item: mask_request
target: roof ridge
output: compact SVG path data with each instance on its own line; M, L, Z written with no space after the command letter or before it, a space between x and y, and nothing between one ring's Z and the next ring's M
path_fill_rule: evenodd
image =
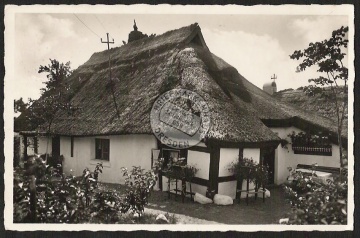
M124 45L115 47L109 50L105 50L92 54L88 61L87 61L82 65L78 68L101 63L108 61L108 52L110 52L112 56L112 60L120 57L127 58L131 56L137 55L143 51L156 50L157 48L161 48L161 46L171 46L186 42L189 36L196 30L201 30L198 24L199 23L195 23L176 29L165 32L160 35L157 35L153 37L147 37L136 40Z

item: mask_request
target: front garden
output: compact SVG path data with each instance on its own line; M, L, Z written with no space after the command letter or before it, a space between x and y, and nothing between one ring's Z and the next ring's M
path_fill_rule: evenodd
M291 181L284 186L276 186L270 187L271 197L264 202L260 199L250 198L247 206L244 201L226 206L222 206L214 204L201 204L193 202L189 197L185 197L185 203L179 199L169 198L166 192L154 191L157 169L145 171L139 167L134 167L130 170L123 167L122 171L126 181L124 185L102 183L98 181L102 171L102 165L98 163L93 172L85 168L81 177L67 176L60 172L60 167L49 166L41 157L31 156L25 168L16 167L14 171L14 223L99 223L122 224L171 224L184 223L209 224L213 223L234 224L279 224L280 218L285 218L287 224L347 224L347 182L341 182L336 179L323 183L316 181L316 172L308 174L291 170ZM260 172L265 168L248 160L244 160L243 162L233 166L234 171L239 177L250 176L252 181L261 179L263 181L267 179ZM251 167L253 172L249 176L249 169L243 169L246 161L246 168Z
M97 164L94 170L84 169L82 176L78 177L72 176L67 176L61 172L61 166L53 167L48 165L42 156L31 156L28 160L25 168L17 167L14 171L14 193L13 202L14 204L13 219L15 223L118 223L127 224L140 223L144 224L149 223L157 223L155 214L145 214L144 209L153 186L155 185L156 179L155 175L153 171L145 171L139 167L133 167L130 171L124 167L122 171L126 181L125 190L119 193L117 191L104 189L98 181L99 177L102 172L102 164ZM174 217L164 215L168 223L176 223Z

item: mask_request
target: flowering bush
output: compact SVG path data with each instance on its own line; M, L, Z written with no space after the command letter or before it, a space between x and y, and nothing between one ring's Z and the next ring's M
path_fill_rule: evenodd
M120 209L121 205L121 199L116 192L104 191L99 191L95 193L94 193L92 205L89 208L90 218L90 222L99 223L116 223L121 219L119 216Z
M122 167L123 174L126 178L125 179L125 185L127 186L126 195L124 200L121 204L121 212L125 213L129 211L140 216L144 215L143 214L145 205L148 203L148 199L150 195L151 190L156 182L156 176L154 171L149 171L145 172L140 166L134 166L130 172L127 168Z
M13 198L14 208L13 212L14 222L69 223L81 223L85 222L98 223L107 223L132 222L129 216L122 217L120 213L126 213L129 211L136 213L142 216L144 211L144 207L147 203L151 190L155 183L156 179L154 171L149 171L145 172L141 167L135 167L129 172L126 168L122 168L123 172L126 177L125 182L127 188L125 196L122 196L115 191L106 190L99 188L98 183L99 176L102 172L103 167L101 163L97 164L94 170L84 169L82 176L78 177L72 176L67 176L60 172L61 168L47 165L45 160L39 156L34 156L29 158L29 162L25 167L25 169L18 167L14 169L14 194ZM30 208L35 207L35 212ZM30 198L34 198L32 203Z
M199 169L194 166L190 165L186 165L182 167L183 177L185 180L191 182L193 178L194 178L196 174L199 170Z
M25 174L23 169L19 167L16 167L14 171L13 186L13 221L16 222L31 222L29 221L30 213L30 197L29 184L29 180Z
M17 167L14 172L14 222L74 223L88 221L91 211L97 211L97 216L100 217L107 213L107 204L103 204L102 200L97 198L101 195L97 189L98 176L102 171L102 164L97 164L93 172L86 168L81 177L70 176L60 173L61 169L47 165L41 156L31 156L28 161L32 164L28 164L25 169ZM31 215L30 204L31 175L36 178L34 193L35 211Z
M316 134L306 133L302 132L296 133L293 131L292 133L287 136L290 137L291 141L294 146L303 146L310 147L319 146L317 147L323 146L327 146L331 145L328 135L323 134L320 132Z
M229 172L233 173L238 180L241 181L245 179L249 179L250 182L252 182L260 184L266 184L268 180L268 170L269 170L268 166L260 164L254 161L253 159L244 158L242 159L241 159L237 162L232 162L229 169L228 168Z
M294 172L294 181L285 186L286 196L292 206L292 211L289 218L289 224L347 224L347 182L332 181L328 180L326 184L320 183L313 180L313 176L299 172Z
M254 170L255 176L255 182L261 185L266 185L268 183L269 179L269 166L267 165L257 164L255 167L255 172Z
M166 171L166 174L172 179L176 179L183 180L191 182L194 177L199 170L195 166L189 165L184 165L172 164L171 167L170 165Z

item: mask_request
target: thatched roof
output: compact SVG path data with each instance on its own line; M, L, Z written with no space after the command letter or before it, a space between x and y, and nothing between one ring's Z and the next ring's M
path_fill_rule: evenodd
M337 121L336 109L333 101L328 99L328 96L332 93L330 87L324 87L323 90L324 90L321 94L317 94L310 96L304 92L303 88L293 89L288 89L277 92L272 96L283 102L287 103L295 107L303 109L303 110L312 112L315 111L319 114L325 117L332 119L333 121ZM348 92L340 93L340 94L337 100L339 104L348 99ZM348 111L345 107L344 130L347 131L348 121Z
M167 32L160 36L144 38L110 50L96 53L83 65L78 68L68 79L69 83L76 86L77 92L70 103L81 108L72 115L65 112L59 112L52 128L56 134L77 136L92 135L140 134L152 134L150 123L150 111L155 100L163 93L174 88L182 88L194 91L204 98L207 102L211 111L211 126L208 134L208 138L221 141L254 143L255 142L277 142L281 139L263 123L267 120L299 118L304 121L318 125L330 130L334 130L334 124L328 120L316 115L297 110L276 100L252 84L240 75L237 70L209 51L202 36L200 28L196 23L179 29ZM112 76L117 79L111 81L120 118L117 117L109 82L108 53L111 53Z

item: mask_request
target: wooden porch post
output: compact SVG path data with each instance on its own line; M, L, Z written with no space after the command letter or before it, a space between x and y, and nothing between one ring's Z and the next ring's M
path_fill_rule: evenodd
M34 153L37 154L38 152L38 140L37 136L35 136L33 137L34 143Z
M27 138L28 137L24 135L23 139L24 149L23 153L24 157L24 161L26 162L28 158L27 151L28 143Z
M238 179L237 181L237 185L236 190L238 191L242 190L242 186L243 180L239 181ZM239 157L238 159L239 161L243 159L243 152L244 148L240 147L239 150ZM236 199L240 199L238 200L240 203L241 196L241 192L236 192Z
M210 156L209 175L209 180L210 192L213 191L216 193L218 193L218 188L219 172L220 152L220 148L217 144L213 143L209 143L210 149Z

